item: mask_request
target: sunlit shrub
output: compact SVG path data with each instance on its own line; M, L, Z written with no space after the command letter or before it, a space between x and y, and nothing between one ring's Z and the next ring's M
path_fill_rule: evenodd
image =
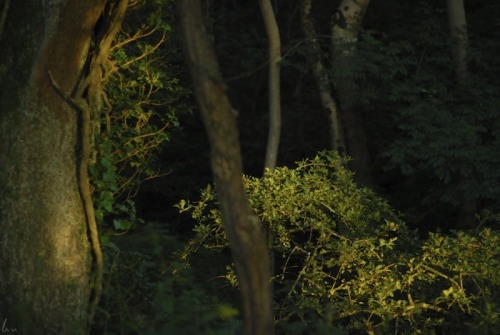
M488 335L499 324L497 299L500 246L497 231L484 230L476 234L457 233L454 237L435 234L422 241L400 220L387 203L368 189L357 186L352 179L352 174L344 168L345 162L335 153L322 153L314 158L299 163L295 169L283 167L267 173L264 178L245 177L244 182L250 204L261 219L266 230L271 253L274 257L275 270L273 279L275 310L279 331L289 334L300 333L301 328L307 333L345 329L350 333L370 333L427 334L439 331L452 331L458 334L473 329ZM200 223L195 229L196 235L188 244L181 256L186 262L195 257L198 250L224 250L229 246L221 224L215 190L208 185L197 202L182 201L177 205L181 211L188 211ZM222 276L233 284L238 284L232 271Z

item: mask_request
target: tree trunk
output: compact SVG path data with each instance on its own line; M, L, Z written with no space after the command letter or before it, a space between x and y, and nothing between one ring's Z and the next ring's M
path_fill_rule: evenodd
M356 84L354 78L354 71L352 60L356 51L356 45L364 14L369 3L369 0L342 0L333 18L331 31L333 48L333 64L334 68L336 89L338 96L341 111L340 115L344 126L347 154L352 157L350 164L351 169L355 172L355 180L362 184L370 184L370 163L366 135L361 112L356 106L357 94Z
M97 261L101 249L95 243L96 230L89 225L89 207L93 203L84 200L82 175L86 149L83 143L90 140L82 136L85 116L75 103L93 99L88 94L93 90L88 80L92 67L97 68L107 55L97 49L96 36L99 32L111 38L106 20L101 17L109 2L104 0L82 1L61 0L44 2L32 0L18 1L4 0L0 17L0 163L0 246L0 315L7 328L23 334L84 334L88 332L90 300L91 291L98 298L99 279L92 284L92 254ZM94 239L88 236L93 229Z
M269 127L268 138L265 161L265 169L273 169L276 167L279 148L281 124L280 72L281 52L281 47L279 30L270 0L259 0L259 3L268 38L269 48L269 78L268 82L269 100Z
M263 335L272 334L274 329L271 297L269 261L263 230L259 219L249 206L242 183L242 166L240 149L235 113L228 98L225 85L221 76L215 54L204 31L199 0L179 0L177 4L185 51L194 85L197 99L210 142L212 170L221 208L223 225L228 236L241 292L245 330L245 334Z
M264 168L264 176L267 171L274 170L277 164L279 149L281 126L281 96L280 73L281 51L281 45L279 29L273 9L272 5L270 0L259 0L259 3L268 38L269 50L269 77L268 81L269 103L269 123L268 140L267 144ZM274 241L274 236L270 230L266 230L266 236L267 246L269 250L270 276L273 277L275 273L275 254L272 248ZM274 286L271 283L271 292Z
M467 58L468 42L468 34L467 27L464 4L463 0L447 0L447 9L449 30L451 45L451 49L454 67L454 71L456 83L462 85L468 74ZM459 205L457 226L462 229L473 228L475 224L476 220L475 216L477 211L477 200L464 193L463 199Z
M468 38L466 19L463 0L447 0L447 7L449 30L452 47L452 53L454 64L456 81L461 84L465 79L467 75L467 60Z
M342 155L345 153L345 147L344 132L339 113L339 109L331 91L331 84L326 70L323 64L322 57L322 52L311 16L312 0L302 0L302 12L301 18L302 26L308 49L308 58L316 84L319 91L322 105L329 112L330 124L330 129L331 147Z

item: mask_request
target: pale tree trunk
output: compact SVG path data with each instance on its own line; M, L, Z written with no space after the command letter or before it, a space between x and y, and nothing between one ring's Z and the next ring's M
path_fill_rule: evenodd
M332 40L332 54L335 77L336 89L338 96L340 108L340 116L343 124L346 143L347 154L353 158L349 163L351 168L355 173L355 179L362 184L370 184L370 165L369 154L367 146L367 140L361 112L356 105L358 95L353 73L354 69L352 61L356 51L356 45L359 33L365 12L369 4L369 0L342 0L336 12L333 17L331 30Z
M202 20L199 0L177 0L180 25L185 51L194 85L197 99L210 143L212 169L222 213L222 221L228 237L238 279L242 299L245 335L263 335L272 334L274 328L271 295L269 258L262 226L260 221L248 204L242 181L242 163L235 113L231 105L226 92L227 88L222 79L214 51L207 38Z
M447 8L449 32L451 44L451 49L454 67L455 79L458 85L462 85L468 74L467 65L468 40L468 36L466 18L464 4L463 0L447 0ZM464 194L463 199L459 205L458 222L458 226L461 228L473 228L476 221L475 216L477 209L477 200Z
M330 131L331 147L342 155L345 153L345 147L344 132L339 113L339 109L333 96L330 79L322 60L322 53L311 15L312 0L302 0L302 13L301 17L302 27L306 41L308 57L317 88L318 88L322 105L329 113L330 123Z
M276 167L280 141L281 121L280 74L281 50L281 46L279 30L270 0L259 0L259 3L268 38L269 50L269 78L268 82L269 102L269 129L265 160L265 169L273 169Z
M268 39L269 51L269 73L268 77L269 111L269 121L268 140L266 150L264 169L264 175L269 171L274 170L277 164L279 148L281 128L281 98L280 73L281 51L281 45L279 29L273 9L272 5L270 0L259 0L259 3ZM274 278L275 268L275 254L273 250L274 236L269 229L266 233L267 246L269 250L270 274ZM273 290L273 285L270 289Z
M81 104L90 102L92 67L96 68L106 56L101 53L105 46L96 37L108 29L106 18L99 20L108 7L106 0L70 1L3 0L0 4L2 11L0 18L0 133L0 306L0 316L7 330L16 329L18 334L84 334L88 332L88 323L100 291L99 276L92 273L102 271L102 267L92 265L94 261L103 263L95 228L91 226L88 178L85 186L83 163L88 162L88 138L83 137L86 116L82 114ZM89 303L92 292L95 299Z

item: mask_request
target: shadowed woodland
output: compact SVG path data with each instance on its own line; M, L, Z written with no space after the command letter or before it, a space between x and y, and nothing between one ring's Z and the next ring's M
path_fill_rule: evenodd
M500 323L500 59L500 7L495 0L462 1L340 0L164 0L26 1L0 0L0 322L9 330L39 334L473 334L498 334Z

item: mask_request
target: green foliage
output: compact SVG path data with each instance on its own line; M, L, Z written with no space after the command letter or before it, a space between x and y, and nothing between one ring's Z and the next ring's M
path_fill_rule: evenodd
M174 264L175 270L170 273L160 288L159 294L155 300L155 309L156 313L160 313L162 319L161 326L157 332L152 334L190 334L195 335L199 334L216 335L234 334L238 331L241 331L241 322L235 318L240 314L238 310L229 304L220 302L218 298L213 295L209 294L205 288L195 282L192 272L185 264Z
M275 293L275 310L279 331L288 334L310 333L313 328L319 333L341 333L342 328L350 333L382 332L408 334L430 334L436 332L466 333L468 329L492 335L494 327L500 325L498 317L498 261L500 254L499 233L487 229L475 234L458 233L454 236L434 234L424 241L420 241L393 212L388 204L368 189L359 187L352 181L352 174L344 168L345 162L335 153L321 153L313 159L303 161L294 169L284 167L268 172L264 178L245 177L244 182L250 204L262 221L269 237L269 245L275 256L276 273L273 278ZM207 186L198 202L182 201L177 205L181 211L189 211L199 224L195 229L195 237L188 243L181 256L184 260L192 260L201 246L215 250L223 250L229 246L221 224L215 191ZM223 276L232 284L236 283L232 271Z
M431 181L428 186L432 191L422 196L429 203L438 201L447 203L456 204L464 200L464 195L470 199L498 199L500 192L499 184L500 176L498 166L500 159L496 153L500 150L498 107L498 78L491 76L492 70L498 68L498 61L491 61L486 68L483 59L493 59L498 52L498 48L492 48L488 41L471 37L471 43L468 55L470 60L468 77L461 83L456 82L449 41L444 23L439 17L444 11L435 5L423 4L419 10L423 18L414 29L415 32L406 43L409 47L404 54L399 55L399 63L404 64L406 75L403 79L397 77L379 103L393 108L394 127L398 129L398 135L384 151L390 162L389 167L397 168L407 177L417 179L421 176Z
M459 88L453 90L454 83L432 79L430 74L420 74L408 80L406 86L393 89L396 99L405 99L405 107L398 109L397 118L401 135L385 152L390 158L392 164L399 167L405 175L412 176L419 173L426 173L440 183L435 186L438 192L431 200L442 200L455 203L461 200L460 195L464 193L473 198L484 199L496 199L500 194L500 190L497 186L500 176L496 167L500 161L496 153L500 148L500 139L496 131L498 120L495 94L476 78L472 77Z
M105 289L100 306L101 310L92 326L96 333L105 335L124 334L193 334L220 335L233 334L241 327L241 323L237 318L239 311L228 302L224 302L212 293L210 287L199 282L193 269L184 263L180 263L171 258L174 252L183 245L179 239L170 235L160 225L149 224L141 226L132 234L112 237L106 245L106 258Z
M165 142L169 140L169 132L179 124L176 116L188 92L180 84L173 67L169 62L175 55L174 48L167 53L166 48L172 46L172 1L148 1L145 6L129 12L122 29L115 43L103 74L106 87L102 94L103 106L97 114L96 139L96 160L90 171L95 189L94 196L98 223L105 222L114 229L122 231L129 230L135 222L141 221L136 217L134 198L141 183L145 180L164 175L157 158Z
M412 58L407 56L412 52L412 45L407 41L390 41L389 36L380 32L372 31L362 31L356 46L356 52L350 61L350 72L342 75L348 76L352 76L359 87L355 96L357 100L352 102L362 110L370 112L374 103L387 98L394 83L406 80L409 71L414 63ZM332 69L331 75L333 83L335 83L335 78L339 76L337 69ZM385 100L384 103L390 103ZM377 107L382 107L376 104Z

